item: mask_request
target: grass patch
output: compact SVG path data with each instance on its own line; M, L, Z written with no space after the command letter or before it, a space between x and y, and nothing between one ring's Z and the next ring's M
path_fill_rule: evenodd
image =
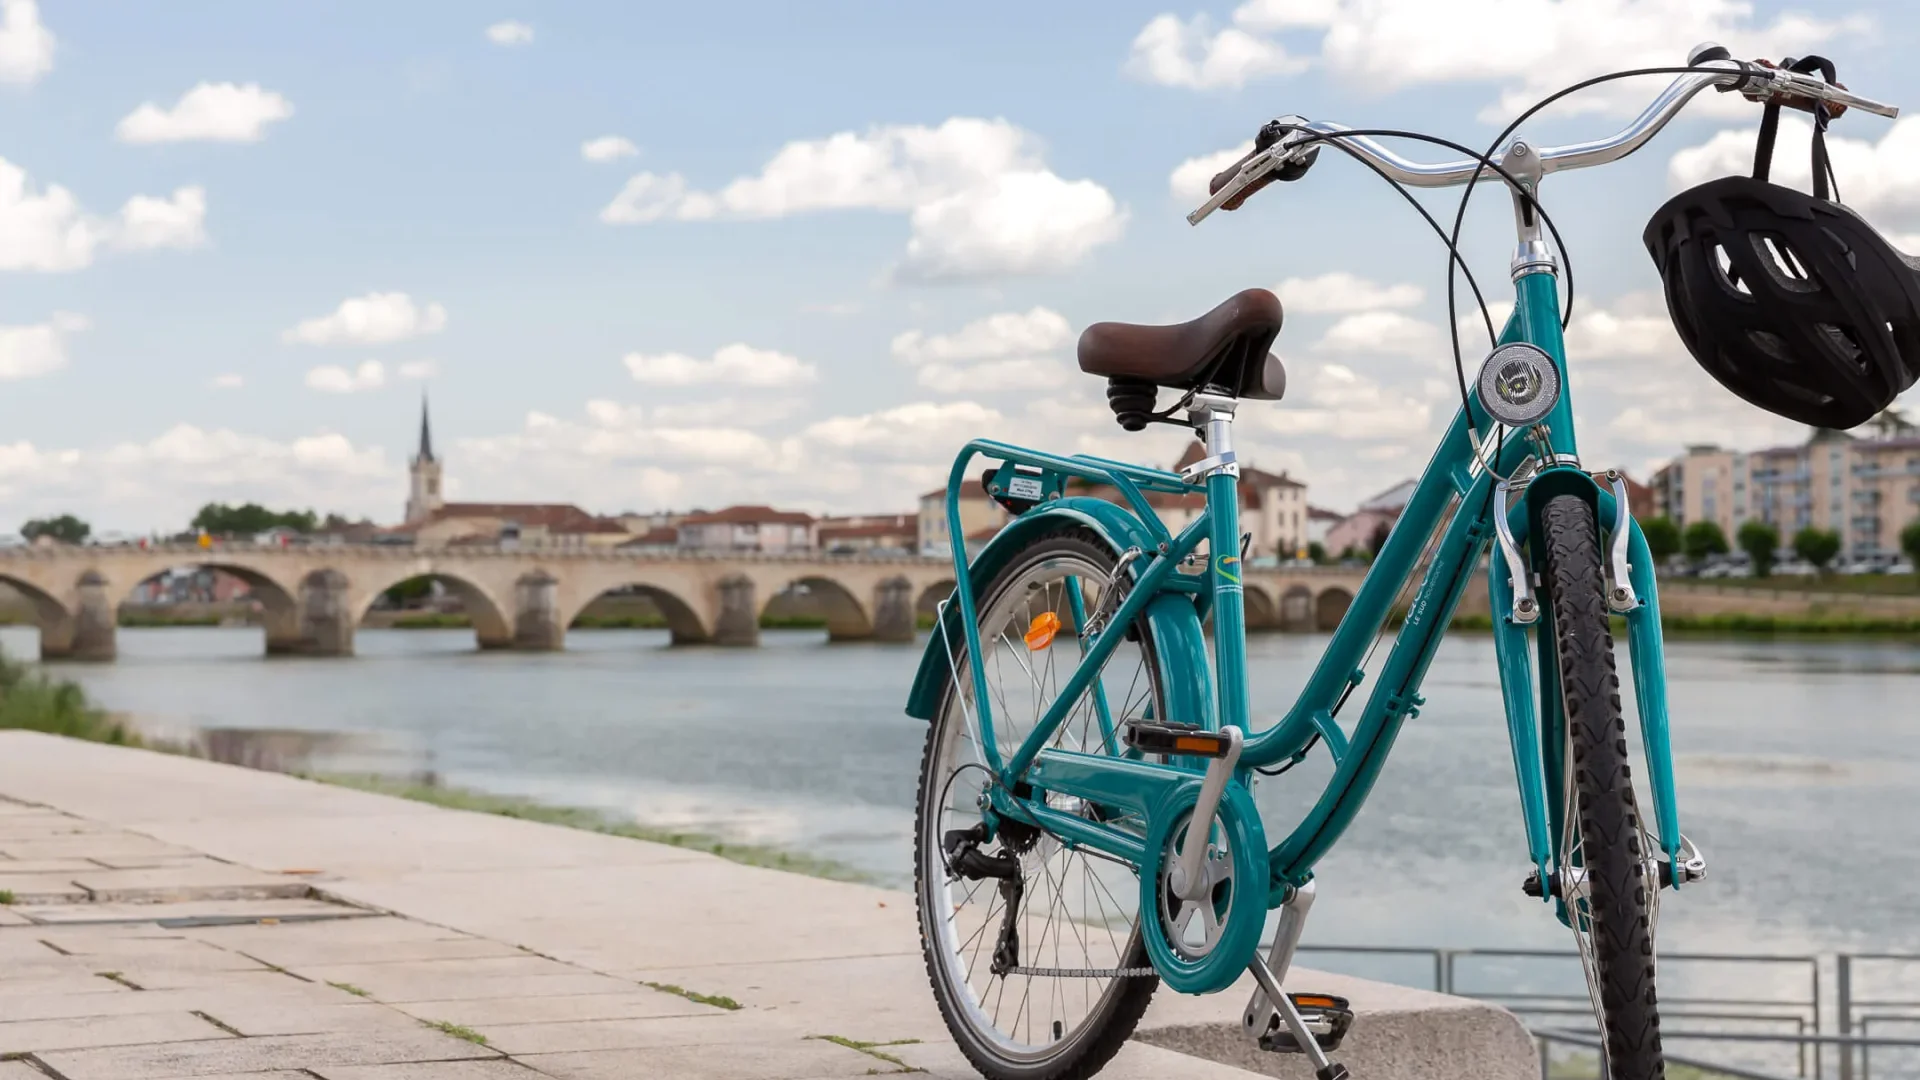
M1708 587L1791 593L1842 593L1896 595L1913 595L1920 592L1920 580L1911 574L1864 574L1856 575L1828 574L1817 576L1772 576L1765 578L1661 578L1661 585L1683 588L1692 585Z
M220 626L223 621L222 616L215 614L170 614L131 612L124 609L118 613L116 620L118 626L128 628L207 627Z
M370 992L353 984L344 982L327 982L329 986L360 998L371 998Z
M8 906L13 905L16 901L16 896L12 890L4 889L0 889L0 906Z
M675 995L693 1002L736 1012L744 1007L739 1002L725 995L708 995L672 984L643 981L642 984L658 991Z
M612 615L581 615L572 623L570 629L666 629L668 624L664 617L656 613L627 613Z
M616 819L601 811L577 807L553 806L518 797L495 795L463 788L365 775L319 775L310 778L358 789L420 801L447 808L471 811L580 829L706 852L739 863L835 880L871 883L871 876L837 861L763 845L735 843L703 833L674 831Z
M126 745L139 745L139 739L131 730L88 702L81 687L70 680L54 679L18 660L0 655L0 729L20 729L38 731L92 741Z
M857 1040L837 1035L809 1035L806 1039L825 1041L862 1053L897 1067L895 1072L918 1072L923 1071L911 1066L892 1054L885 1053L882 1048L918 1044L920 1039L904 1039L881 1042ZM868 1075L874 1075L879 1070L870 1070Z
M135 983L118 971L96 972L97 976L119 984L136 991L141 991L145 988Z
M485 1036L467 1027L443 1021L421 1021L426 1026L456 1038L464 1040L477 1045L486 1046L488 1041Z
M1847 635L1920 635L1920 618L1894 618L1839 614L1805 615L1739 614L1696 616L1663 616L1662 627L1671 632L1686 634L1746 634Z

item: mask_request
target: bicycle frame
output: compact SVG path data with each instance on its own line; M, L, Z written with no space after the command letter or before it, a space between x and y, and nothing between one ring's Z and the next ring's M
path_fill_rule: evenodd
M1516 539L1533 535L1538 503L1569 490L1593 501L1600 523L1614 521L1613 495L1578 468L1570 401L1564 392L1544 426L1538 449L1552 461L1533 475L1513 508L1499 507L1481 455L1498 453L1495 470L1509 476L1530 453L1524 439L1474 446L1465 411L1457 413L1301 693L1279 724L1246 738L1235 779L1245 785L1251 768L1302 758L1317 735L1326 745L1336 769L1315 806L1268 854L1270 907L1310 880L1315 862L1333 846L1365 802L1405 720L1418 715L1420 684L1477 564L1495 536L1493 513L1507 513ZM1128 627L1168 594L1192 599L1194 615L1210 609L1214 623L1213 695L1189 696L1196 715L1167 717L1213 729L1248 726L1243 581L1238 557L1237 476L1222 471L1206 477L1206 512L1172 536L1143 497L1142 490L1195 494L1199 489L1172 473L1081 455L1066 458L983 439L967 444L954 463L947 490L948 525L957 574L955 593L928 648L911 713L932 720L929 678L945 679L958 642L950 640L956 621L968 656L981 656L975 593L958 505L960 489L976 454L999 459L1002 478L1020 465L1042 471L1045 495L1023 518L1066 512L1060 498L1067 475L1112 485L1129 509L1106 527L1118 549L1140 548L1129 593L1104 626ZM1138 835L1046 806L1044 793L1055 792L1135 813L1142 820L1200 775L1191 763L1154 764L1126 754L1109 738L1105 754L1046 746L1089 690L1104 734L1114 734L1099 672L1124 634L1088 632L1077 588L1070 611L1084 654L1045 715L1009 759L1000 753L982 664L969 664L980 743L997 778L992 795L993 813L1041 826L1064 839L1140 866L1147 853ZM1526 627L1513 623L1507 565L1497 557L1487 564L1494 642L1530 860L1545 875L1561 855L1565 724L1551 649L1542 645L1537 710L1533 659ZM1626 616L1634 682L1660 845L1677 865L1681 848L1672 775L1658 605L1651 554L1636 524L1630 524L1629 558L1636 605ZM1549 271L1518 275L1515 307L1500 340L1535 344L1550 356L1567 386L1556 279ZM1360 667L1437 529L1440 538L1356 721L1345 729L1333 719L1338 704L1367 677ZM1159 656L1163 679L1204 680L1205 647L1188 646ZM1200 575L1177 572L1205 540L1210 555ZM1496 430L1476 399L1469 397L1476 431ZM1536 627L1550 641L1550 613Z

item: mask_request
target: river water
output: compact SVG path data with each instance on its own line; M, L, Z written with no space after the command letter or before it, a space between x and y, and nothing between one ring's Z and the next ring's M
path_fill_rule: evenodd
M265 659L258 629L121 629L117 664L62 667L102 703L165 727L272 727L379 735L395 769L431 768L448 783L609 810L639 819L799 849L855 864L894 884L908 881L912 798L925 726L900 712L918 653L912 646L826 644L820 632L768 632L759 650L668 649L664 631L575 631L562 654L477 653L470 631L361 631L355 659ZM1898 641L1683 640L1669 643L1669 674L1683 827L1710 858L1709 880L1665 901L1661 914L1662 952L1920 951L1920 646ZM1367 808L1319 870L1320 892L1308 941L1469 947L1564 947L1565 931L1518 887L1528 868L1489 638L1455 635L1442 647L1424 689L1429 704L1407 725ZM1263 634L1250 643L1257 727L1276 719L1309 673L1324 637ZM1328 772L1321 753L1285 778L1264 782L1258 793L1275 838L1308 806ZM14 655L33 655L33 631L2 630L0 644Z

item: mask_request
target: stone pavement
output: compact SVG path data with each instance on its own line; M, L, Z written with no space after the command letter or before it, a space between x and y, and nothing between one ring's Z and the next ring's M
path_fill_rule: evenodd
M510 1078L761 1080L852 1077L915 1070L950 1079L975 1075L947 1039L926 985L909 894L747 867L683 849L427 805L203 761L12 731L0 733L0 891L0 1051L0 1080L238 1080L504 1080ZM1313 988L1349 994L1361 1012L1343 1057L1358 1077L1537 1076L1529 1040L1509 1014L1475 1003L1351 980L1315 979ZM1254 1053L1235 1031L1241 989L1198 1000L1162 992L1140 1032L1101 1076L1121 1080L1191 1080L1308 1075L1301 1059Z

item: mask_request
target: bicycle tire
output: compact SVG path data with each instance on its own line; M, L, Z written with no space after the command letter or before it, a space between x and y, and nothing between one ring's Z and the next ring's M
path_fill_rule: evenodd
M962 1053L989 1080L1082 1080L1100 1071L1132 1033L1159 983L1157 976L1125 976L1112 979L1082 1025L1069 1033L1056 1052L1021 1058L996 1047L993 1033L976 1030L978 1003L961 1000L960 994L972 992L966 972L957 979L942 964L958 960L943 947L934 922L951 916L933 913L936 887L944 891L953 878L936 883L929 876L930 858L945 861L940 852L927 850L931 836L942 824L928 819L945 809L945 787L956 770L943 769L943 747L949 745L949 724L971 722L965 708L956 708L959 690L950 671L939 709L930 724L920 769L915 826L915 893L923 957L940 1014ZM998 606L1004 595L1046 559L1073 558L1110 572L1117 560L1111 548L1093 531L1069 525L1040 535L1013 556L981 592L977 608L983 619ZM1157 715L1164 715L1165 696L1153 660L1150 626L1139 623L1139 639L1151 682L1150 696ZM1150 967L1137 919L1130 938L1116 950L1121 968ZM963 682L969 678L968 656L959 655L954 666Z
M1543 509L1545 589L1548 593L1569 750L1563 782L1570 782L1576 797L1581 860L1585 871L1584 910L1567 913L1578 934L1580 922L1587 922L1610 1080L1661 1080L1665 1074L1656 995L1651 892L1641 824L1633 795L1629 755L1594 508L1580 496L1568 494L1551 498Z

